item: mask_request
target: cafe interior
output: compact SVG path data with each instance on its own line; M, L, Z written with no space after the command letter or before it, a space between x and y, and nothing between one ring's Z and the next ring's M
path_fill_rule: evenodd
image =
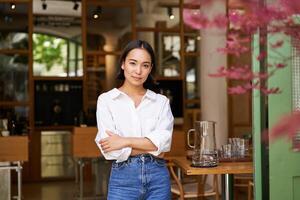
M157 69L155 78L159 92L169 98L174 119L174 127L171 150L165 156L170 175L172 199L233 199L237 200L300 199L300 193L295 189L300 185L299 170L295 170L294 165L299 164L299 157L287 141L281 141L270 146L263 141L261 133L266 124L273 125L280 114L291 109L291 94L282 93L275 97L269 97L268 102L258 93L250 92L239 95L231 95L227 93L227 87L238 84L237 81L220 78L213 78L207 75L217 71L217 67L244 64L252 66L254 70L260 70L260 63L253 59L256 48L238 57L220 53L215 50L226 45L226 40L231 28L230 24L226 27L215 32L189 27L184 20L184 13L186 9L207 14L225 14L232 10L246 12L247 8L243 0L214 0L212 5L191 4L192 1L182 0L0 0L0 199L58 200L67 199L106 199L111 162L104 159L94 141L97 132L96 113L97 97L102 93L116 87L117 64L123 48L132 39L148 40L156 54ZM292 86L287 71L272 81L288 88ZM250 48L258 39L254 37L244 45ZM198 153L203 148L214 152L206 155ZM278 185L281 180L285 180L286 186Z

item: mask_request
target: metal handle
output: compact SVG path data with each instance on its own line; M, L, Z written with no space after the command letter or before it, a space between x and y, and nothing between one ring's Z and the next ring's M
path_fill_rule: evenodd
M190 129L187 134L187 143L190 148L195 148L195 145L191 145L190 142L190 134L191 132L195 132L195 129Z

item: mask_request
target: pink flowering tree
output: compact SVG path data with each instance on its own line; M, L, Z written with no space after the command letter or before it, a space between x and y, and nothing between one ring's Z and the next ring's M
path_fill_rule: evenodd
M227 15L220 15L216 16L212 19L199 12L194 9L185 9L183 14L185 23L195 29L220 28L228 27L229 29L225 47L217 49L218 52L239 58L244 54L251 53L252 50L248 47L253 35L256 34L258 29L262 29L270 36L277 34L284 34L291 37L300 39L300 33L291 27L297 24L298 19L295 16L300 13L300 0L278 0L272 4L263 5L260 0L239 0L245 9L244 10L230 9ZM228 87L228 94L243 94L250 91L259 90L266 95L276 94L281 92L281 88L276 87L270 88L266 87L265 82L272 76L276 75L276 71L285 68L292 57L285 57L279 53L275 63L265 63L268 68L267 72L253 72L250 66L246 65L238 66L229 66L226 68L221 65L214 74L210 74L211 77L224 77L230 80L236 80L240 84ZM300 129L300 112L296 111L280 120L270 131L271 140L272 139L288 135L291 140ZM269 50L275 51L284 45L284 40L278 39L269 44ZM206 6L214 1L223 1L221 0L196 0L188 2L194 6ZM257 61L266 61L267 51L262 51L256 56ZM260 39L261 45L266 43L266 39Z

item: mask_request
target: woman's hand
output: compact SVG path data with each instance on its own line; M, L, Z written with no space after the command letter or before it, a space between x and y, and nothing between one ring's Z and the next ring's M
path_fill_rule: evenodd
M103 151L106 153L116 150L123 149L121 148L127 147L128 143L127 139L124 137L122 137L109 131L106 131L106 132L108 135L108 137L101 140L100 139L100 144Z

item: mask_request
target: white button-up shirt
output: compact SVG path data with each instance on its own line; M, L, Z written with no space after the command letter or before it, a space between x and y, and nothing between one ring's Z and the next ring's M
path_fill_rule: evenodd
M96 114L97 118L98 133L95 139L96 143L104 156L108 160L117 160L117 162L121 162L127 160L131 153L132 148L128 147L122 149L104 153L99 143L101 139L108 137L105 131L108 130L123 137L145 137L151 140L153 144L157 147L158 151L148 152L156 156L163 152L167 152L170 150L172 137L174 119L170 107L169 99L162 95L157 94L150 90L147 91L138 107L135 107L134 102L130 97L118 89L115 88L102 94L98 97Z

